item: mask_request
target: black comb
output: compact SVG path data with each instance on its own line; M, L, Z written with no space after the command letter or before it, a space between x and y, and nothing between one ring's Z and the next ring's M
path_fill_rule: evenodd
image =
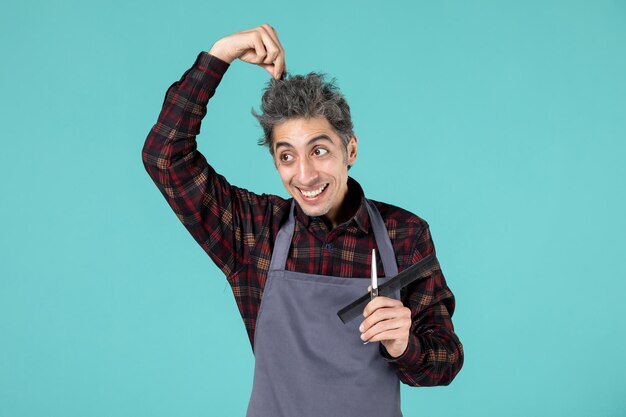
M429 277L434 271L441 269L435 255L431 254L401 272L378 287L379 296L392 296L395 291L405 287L418 279ZM370 291L356 300L342 308L337 313L344 325L362 314L365 307L371 300Z

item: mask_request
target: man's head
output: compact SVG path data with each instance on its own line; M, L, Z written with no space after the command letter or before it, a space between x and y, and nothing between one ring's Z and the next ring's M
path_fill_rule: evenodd
M274 150L272 144L274 127L290 119L324 117L340 137L345 149L354 135L349 105L335 84L335 80L325 81L325 74L312 72L306 75L288 75L283 80L270 79L262 97L260 114L252 110L252 114L259 122L264 132L264 136L259 141L259 145L268 147L273 156Z
M283 80L271 79L262 97L261 114L252 113L259 120L265 136L258 143L268 147L285 188L296 200L305 213L310 216L326 216L334 225L340 218L342 204L347 193L347 171L356 159L357 142L354 133L348 104L333 82L325 82L323 75L312 73L305 76L300 75L288 77Z

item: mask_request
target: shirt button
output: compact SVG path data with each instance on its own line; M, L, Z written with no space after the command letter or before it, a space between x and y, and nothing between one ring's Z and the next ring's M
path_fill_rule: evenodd
M324 246L324 248L328 250L332 249L333 245L330 243L326 243Z

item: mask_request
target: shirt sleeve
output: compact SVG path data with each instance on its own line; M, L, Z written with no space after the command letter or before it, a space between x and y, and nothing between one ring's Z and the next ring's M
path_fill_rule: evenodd
M401 356L394 358L390 356L382 344L379 345L382 355L386 361L395 364L399 378L403 383L413 386L433 386L450 384L462 367L464 358L463 346L454 331L453 323L451 319L455 308L455 298L447 285L441 270L437 269L430 277L424 280L419 280L408 286L403 296L403 303L411 309L412 322L407 349ZM427 224L417 241L412 264L431 254L436 252Z
M206 159L197 149L196 137L200 132L201 123L207 111L207 105L228 68L229 64L205 52L201 52L192 67L185 72L180 80L172 84L168 89L157 121L148 134L142 152L142 159L146 170L181 222L227 277L231 276L245 260L248 255L250 246L254 244L257 231L268 208L268 200L265 195L258 195L231 185L208 164Z

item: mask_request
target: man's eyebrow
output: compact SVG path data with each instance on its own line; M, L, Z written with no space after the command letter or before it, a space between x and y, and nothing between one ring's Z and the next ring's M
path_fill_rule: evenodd
M275 143L275 149L277 149L282 146L282 147L293 148L293 146L289 143L284 141L280 141Z
M318 141L323 140L324 140L328 141L332 143L332 139L327 135L325 134L321 134L317 136L308 141L307 145L310 145Z
M332 143L332 139L327 135L325 134L321 134L314 137L307 142L307 146L319 141L324 140L328 141ZM293 145L288 142L284 141L280 141L275 143L275 150L282 146L285 147L289 148L293 148Z

